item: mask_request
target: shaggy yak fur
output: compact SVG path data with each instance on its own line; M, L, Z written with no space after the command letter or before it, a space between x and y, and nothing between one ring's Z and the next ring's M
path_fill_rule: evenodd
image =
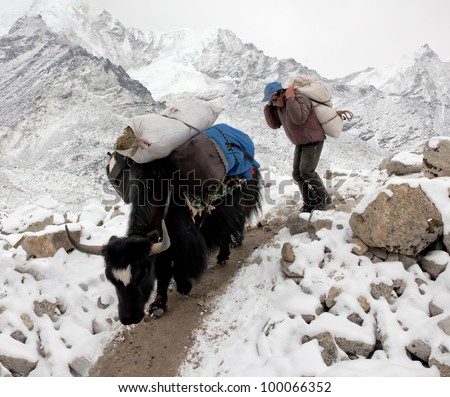
M260 172L255 170L252 178L244 186L233 189L231 193L213 203L215 208L206 216L198 216L193 220L184 195L186 188L167 159L161 159L148 163L131 165L130 189L131 209L127 236L120 238L113 236L106 245L92 249L87 246L76 243L69 237L73 246L80 251L103 255L105 260L105 272L108 279L115 286L118 298L119 317L123 324L138 324L146 314L144 308L150 297L156 279L157 282L157 296L150 306L150 316L159 318L167 308L169 282L174 278L178 293L188 294L192 287L192 280L200 277L206 271L208 252L218 248L219 252L217 256L218 263L224 264L230 256L230 246L240 245L243 237L246 221L260 209ZM164 232L165 223L171 246L165 245L162 251L158 246L166 244L168 239Z

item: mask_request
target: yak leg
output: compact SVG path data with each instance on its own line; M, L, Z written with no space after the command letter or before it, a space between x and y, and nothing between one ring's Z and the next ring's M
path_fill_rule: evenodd
M184 295L188 295L192 288L192 284L189 279L186 268L187 264L177 259L174 264L174 270L173 268L174 278L177 285L177 290L180 294Z
M221 242L220 248L217 257L217 264L220 265L225 265L230 255L230 247L231 239L228 238Z
M168 293L168 288L170 281L172 277L172 267L170 261L161 259L159 256L164 256L161 254L157 256L155 267L156 271L157 287L157 295L154 301L151 303L149 312L150 316L154 318L158 318L162 316L167 309Z

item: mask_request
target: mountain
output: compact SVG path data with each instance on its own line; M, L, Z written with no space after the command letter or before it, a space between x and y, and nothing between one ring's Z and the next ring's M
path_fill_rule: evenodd
M412 54L404 56L397 64L378 69L371 69L353 74L343 79L346 84L357 85L372 85L381 91L391 94L401 95L405 97L419 99L427 102L446 105L450 103L450 86L448 83L450 80L450 63L441 61L438 55L426 44Z
M103 197L106 192L98 188L98 182L104 181L105 154L112 146L128 117L154 111L178 99L197 98L214 101L225 108L219 120L247 132L255 142L258 158L265 168L279 175L290 175L292 145L286 139L282 130L273 131L266 126L262 113L262 90L267 82L277 80L286 85L295 74L304 74L324 80L332 90L336 108L351 110L354 114L353 121L345 123L345 131L338 140L328 139L320 165L320 173L328 168L369 169L377 166L383 157L392 152L419 148L427 138L437 135L448 135L450 121L449 64L444 62L427 46L395 66L358 72L341 79L329 80L293 59L279 59L267 56L252 43L244 43L229 29L212 29L199 33L186 30L178 30L162 33L145 32L128 28L106 11L94 12L89 2L81 0L35 0L32 6L7 34L0 37L0 125L2 163L0 170L4 186L13 191L3 202L7 207L17 195L22 198L53 192L60 201L75 204L83 197Z
M46 192L50 182L61 183L61 194L71 201L78 201L78 190L81 196L85 194L80 186L99 184L99 175L103 175L104 157L127 118L134 114L155 111L160 105L152 97L149 91L137 81L130 78L123 68L104 58L98 58L79 46L73 45L63 36L50 30L40 16L28 16L19 20L6 36L0 37L0 85L1 89L0 110L0 126L2 166L0 170L3 185L16 190L9 198L15 202L19 198L26 197L30 190L34 192Z

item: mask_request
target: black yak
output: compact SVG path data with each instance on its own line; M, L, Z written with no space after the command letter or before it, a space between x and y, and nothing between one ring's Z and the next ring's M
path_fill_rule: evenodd
M236 186L227 194L211 203L214 209L193 219L186 196L187 189L168 157L143 164L134 163L131 168L130 193L131 213L126 237L111 237L107 244L93 247L75 242L67 231L69 239L74 248L82 252L104 256L106 268L105 272L108 279L116 288L120 321L124 324L140 323L145 314L144 308L157 280L157 296L150 306L150 316L155 317L161 316L167 308L169 284L173 276L176 283L177 291L182 294L188 294L192 287L191 281L200 277L206 269L208 251L219 248L217 259L220 264L225 263L230 254L230 245L237 245L241 242L247 220L260 209L260 173L256 168L251 178Z

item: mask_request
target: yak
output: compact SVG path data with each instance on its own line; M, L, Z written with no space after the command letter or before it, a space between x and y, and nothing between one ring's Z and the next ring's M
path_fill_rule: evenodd
M230 254L230 246L239 245L244 235L244 228L247 221L261 209L261 178L258 168L254 170L252 177L212 203L212 210L207 214L193 218L187 196L188 189L168 158L163 158L148 163L140 164L134 163L131 168L130 185L130 200L131 208L126 237L111 237L108 243L102 246L90 246L76 242L66 228L69 241L75 249L90 254L103 255L105 262L105 273L107 278L115 287L118 299L118 309L120 321L126 325L139 323L145 317L145 306L148 302L156 280L157 290L156 297L150 305L149 315L156 318L161 316L167 309L169 283L173 277L176 283L176 289L180 294L187 295L191 291L192 281L200 278L207 268L208 253L218 248L217 262L224 265Z

